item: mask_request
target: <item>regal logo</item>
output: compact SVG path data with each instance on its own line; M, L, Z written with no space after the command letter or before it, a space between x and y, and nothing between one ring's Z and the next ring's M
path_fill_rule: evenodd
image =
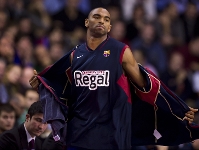
M110 54L110 50L104 51L104 55L103 53L104 57L108 57Z
M78 70L74 72L74 77L76 86L85 86L89 87L90 90L95 90L99 87L97 86L103 86L108 87L109 85L109 76L110 72L107 70L102 70L94 71L96 70L86 71L80 71Z

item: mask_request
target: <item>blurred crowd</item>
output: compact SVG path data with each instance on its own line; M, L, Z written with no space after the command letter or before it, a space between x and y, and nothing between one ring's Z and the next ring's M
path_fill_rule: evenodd
M38 101L39 97L37 91L32 90L28 81L33 75L34 68L39 72L59 59L70 50L77 45L85 42L86 38L86 28L84 25L84 21L91 9L98 7L104 7L111 13L112 28L110 36L129 45L137 62L150 69L173 91L190 106L195 108L199 108L199 12L199 0L0 0L0 103L4 104L8 103L15 109L17 118L15 125L16 126L24 122L27 110L34 101ZM199 124L199 115L196 114L195 122Z

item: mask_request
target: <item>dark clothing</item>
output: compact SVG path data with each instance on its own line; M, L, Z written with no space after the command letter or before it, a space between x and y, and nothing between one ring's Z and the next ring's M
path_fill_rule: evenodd
M94 51L89 49L86 44L87 43L81 45L75 50L71 69L72 79L72 97L73 103L69 110L69 117L67 135L67 141L69 141L70 145L79 147L96 149L96 147L100 149L129 149L131 144L130 138L131 132L130 119L125 119L126 117L131 119L131 107L130 92L128 88L128 83L127 78L123 75L122 60L123 52L127 47L126 45L112 38L108 38L99 45ZM126 86L126 89L123 89L123 86ZM92 136L97 135L99 136Z
M38 77L47 90L39 91L41 95L47 98L44 108L52 108L44 111L44 121L50 122L58 121L56 114L62 113L66 117L67 137L66 142L70 148L97 149L129 149L134 145L178 145L199 138L199 126L192 126L188 124L188 121L184 120L185 114L189 109L187 105L173 93L165 87L153 73L139 65L140 70L147 82L147 87L141 88L132 84L122 72L122 56L127 46L111 38L107 38L95 51L91 51L85 44L81 45L74 50L68 53L51 67L41 73ZM54 105L50 101L60 104L64 111L56 113L57 109L53 107ZM74 52L72 65L70 63L70 55ZM54 117L49 120L45 119L50 116ZM49 92L53 96L49 96L45 92ZM60 138L65 138L59 134ZM67 107L65 104L67 101Z
M186 43L187 43L191 42L189 41L199 36L199 27L198 29L199 23L199 16L197 16L194 18L189 18L185 15L182 15L181 17L184 29L183 31L185 32L185 37Z
M12 130L6 131L2 134L0 136L0 150L27 150L28 148L28 144L26 132L24 126L24 124L22 124L17 128L13 128ZM36 137L35 140L35 150L41 150L42 148L43 139L39 138L41 137Z

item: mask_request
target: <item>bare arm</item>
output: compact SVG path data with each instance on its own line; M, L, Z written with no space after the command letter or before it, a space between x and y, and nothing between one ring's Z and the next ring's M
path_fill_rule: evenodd
M139 69L138 65L135 59L134 58L134 57L131 50L129 49L131 48L126 48L126 50L124 52L122 61L122 65L124 70L133 82L137 84L138 86L143 87L145 86L145 80Z

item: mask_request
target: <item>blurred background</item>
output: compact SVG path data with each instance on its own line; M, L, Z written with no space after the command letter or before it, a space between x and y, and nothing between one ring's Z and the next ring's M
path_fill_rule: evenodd
M104 7L111 13L112 28L110 36L129 45L137 62L150 69L173 91L180 97L190 106L195 108L199 108L199 12L199 0L0 0L0 103L8 103L14 107L16 111L16 126L24 121L26 112L30 105L39 98L38 93L30 88L29 81L33 74L33 68L39 72L59 59L70 50L77 45L85 42L86 36L86 29L83 22L92 8L100 7ZM195 119L195 123L199 123L199 115L197 114Z

